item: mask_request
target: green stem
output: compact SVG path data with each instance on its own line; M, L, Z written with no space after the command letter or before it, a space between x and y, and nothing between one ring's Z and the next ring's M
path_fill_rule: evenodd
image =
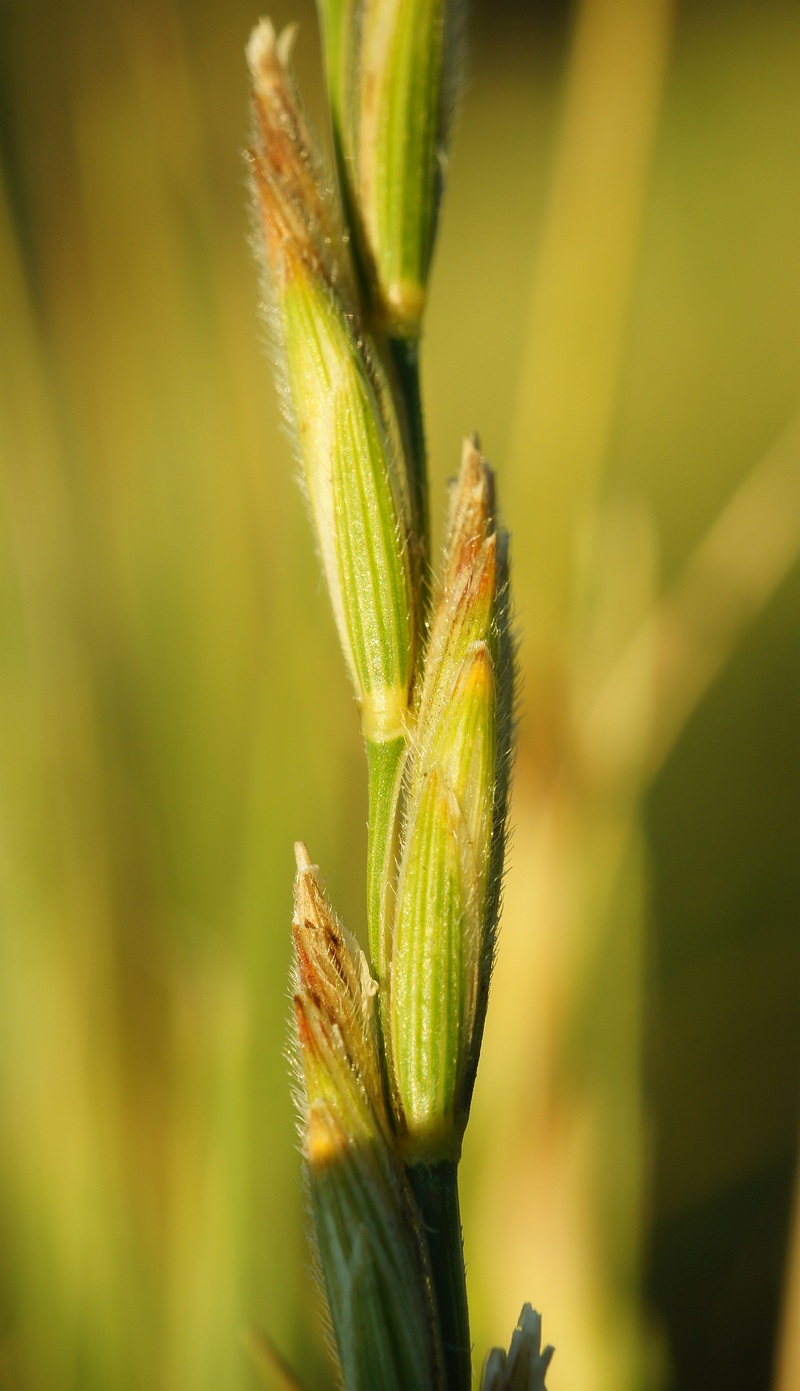
M386 926L388 919L389 897L392 890L392 872L397 846L397 808L402 761L406 743L405 738L401 737L382 743L366 741L368 777L367 913L371 964L381 987L385 982L388 946Z
M447 1391L471 1391L471 1351L461 1224L457 1180L457 1164L449 1159L431 1165L417 1164L409 1167L407 1172L426 1232L443 1347Z
M430 550L427 469L427 459L421 393L419 343L418 339L390 338L389 345L392 361L405 408L411 457L409 470L413 505L423 552L422 563L423 576L427 574L427 562Z

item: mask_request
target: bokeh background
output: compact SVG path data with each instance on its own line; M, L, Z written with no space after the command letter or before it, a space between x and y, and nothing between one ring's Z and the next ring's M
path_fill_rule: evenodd
M505 920L482 1066L463 1166L464 1219L476 1352L508 1339L523 1299L533 1300L557 1349L551 1391L798 1390L800 1289L785 1297L800 1094L800 631L800 241L800 12L792 0L476 0L425 342L424 378L436 526L463 432L479 428L512 532L524 686ZM243 44L259 9L240 0L0 0L0 1386L5 1391L232 1391L281 1384L253 1330L264 1330L312 1388L332 1386L303 1236L302 1197L286 1060L292 841L306 838L346 923L362 931L366 803L359 734L263 349L242 157L248 125ZM312 116L324 127L317 30L308 0L275 0L275 22L302 21L296 65Z

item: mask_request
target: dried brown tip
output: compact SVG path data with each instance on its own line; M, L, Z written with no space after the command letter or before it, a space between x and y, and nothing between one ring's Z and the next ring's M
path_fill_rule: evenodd
M312 863L305 843L297 842L294 848L297 868L294 885L294 922L297 926L320 929L332 919L332 912L328 906L319 883L317 866Z
M265 246L272 274L284 282L304 263L328 280L333 276L332 247L341 244L340 230L334 224L328 185L323 176L320 155L302 116L290 67L290 57L297 26L288 26L277 38L271 20L262 19L252 32L245 52L253 81L254 140L250 156Z
M338 1025L347 1037L354 1031L363 1033L365 1000L372 994L369 974L357 944L341 926L319 883L317 867L312 864L307 847L300 841L295 847L297 867L294 889L294 911L292 931L299 984L304 992L313 993L316 1006Z
M458 615L483 611L486 606L493 603L497 586L497 536L493 533L483 542L477 537L467 538L464 543L451 557L451 564L447 577L446 596L451 623L458 622Z
M293 23L285 27L278 38L271 20L265 17L258 22L252 31L246 46L246 58L257 94L267 93L274 84L277 76L283 79L289 70L291 54L298 31L298 25Z
M476 435L464 440L459 476L452 488L447 558L443 582L446 589L454 582L457 572L465 565L471 564L479 549L494 530L494 475L480 453Z
M294 851L297 870L298 874L305 874L314 870L307 847L304 842L299 841L294 844Z

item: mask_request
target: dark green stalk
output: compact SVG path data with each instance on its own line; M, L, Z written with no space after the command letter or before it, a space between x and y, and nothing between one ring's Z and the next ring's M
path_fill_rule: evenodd
M397 382L405 408L410 453L409 468L412 501L423 552L423 574L427 580L427 571L430 555L427 460L421 393L419 340L410 338L389 338L388 343Z
M471 1391L471 1350L456 1161L444 1160L432 1165L417 1164L408 1168L407 1173L420 1213L427 1239L435 1294L437 1302L444 1358L447 1391Z

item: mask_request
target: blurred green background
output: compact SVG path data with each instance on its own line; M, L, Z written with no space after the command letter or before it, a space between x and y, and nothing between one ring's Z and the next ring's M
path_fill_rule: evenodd
M798 636L800 513L800 10L788 0L585 0L575 5L482 0L475 8L425 341L424 373L435 519L465 431L479 428L512 533L524 684L505 921L485 1049L464 1160L464 1221L476 1351L508 1339L523 1299L533 1300L557 1349L551 1391L778 1387L773 1368L794 1181L800 1073L800 643ZM366 801L357 725L263 348L242 153L248 126L244 41L260 10L236 0L0 0L0 1173L0 1387L15 1391L227 1391L279 1383L252 1352L250 1329L263 1328L313 1387L332 1385L303 1235L301 1188L286 1060L292 840L306 838L345 922L362 931ZM279 0L274 21L301 20L297 70L313 118L324 126L317 30L308 0ZM784 1349L800 1323L787 1304ZM780 1391L796 1381L785 1351Z

